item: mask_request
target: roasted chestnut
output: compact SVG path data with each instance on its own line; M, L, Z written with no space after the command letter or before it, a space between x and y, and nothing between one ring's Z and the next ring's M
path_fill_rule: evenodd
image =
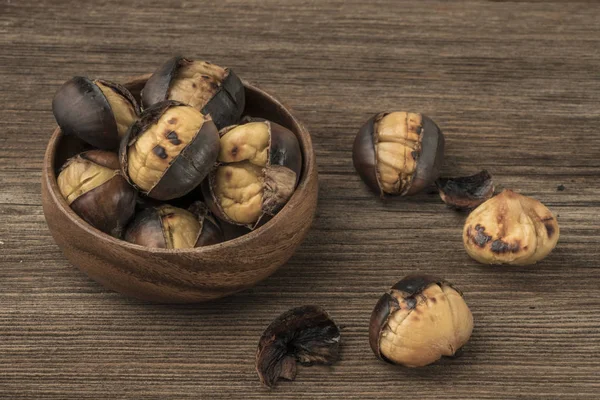
M491 176L485 169L475 175L453 178L438 178L435 183L438 188L441 199L445 203L450 207L459 210L468 210L473 209L481 204L493 196L495 188Z
M444 356L452 356L468 342L473 328L473 317L460 291L445 280L426 275L409 275L398 282L380 298L373 311L370 322L370 344L374 353L384 361L409 367L421 367L432 363Z
M55 118L63 133L69 135L74 135L95 147L106 150L113 150L118 148L120 140L126 133L131 124L137 119L140 110L136 101L126 88L118 84L100 79L92 80L88 78L77 76L64 83L54 96L52 106Z
M296 362L309 366L315 364L333 364L339 358L340 334L340 329L322 308L315 306L302 306L290 310L282 314L269 325L260 339L256 356L256 369L262 383L268 387L273 387L279 379L294 380L296 375Z
M468 216L463 229L463 240L466 251L472 258L481 263L492 264L528 265L536 263L546 257L555 247L559 238L559 229L557 221L549 209L537 200L521 195L510 190L505 190L480 205Z
M212 245L223 241L223 234L217 221L212 216L202 202L192 204L189 211L165 204L160 206L147 208L138 213L125 232L124 239L129 242L144 246L155 248L165 248L172 249L189 248Z
M160 200L169 200L184 196L198 186L215 164L219 153L219 138L218 131L210 116L204 115L193 107L174 101L165 101L154 105L144 111L139 118L131 127L121 144L119 153L123 172L133 185L149 197Z
M91 150L80 154L68 160L64 165L58 176L57 181L60 192L74 212L91 225L98 229L115 237L120 238L123 229L134 214L137 196L137 192L124 178L121 174L117 154L99 150Z
M444 137L439 127L429 118L422 114L405 112L378 113L368 120L361 128L355 139L353 149L353 160L354 166L361 178L372 191L383 196L387 194L404 196L416 194L432 183L438 178L443 159L444 149Z
M196 61L178 56L170 59L158 68L148 80L143 89L141 96L144 107L148 107L156 103L166 100L173 100L188 104L205 114L210 114L216 126L220 129L224 127L238 123L245 106L245 92L244 85L234 72L228 68L224 68L204 61Z
M237 225L246 225L253 228L262 220L274 215L284 206L293 193L300 177L302 157L298 140L292 132L280 125L270 121L260 120L253 120L243 124L229 127L219 131L220 139L219 166L211 172L202 185L205 201L215 215L226 222Z

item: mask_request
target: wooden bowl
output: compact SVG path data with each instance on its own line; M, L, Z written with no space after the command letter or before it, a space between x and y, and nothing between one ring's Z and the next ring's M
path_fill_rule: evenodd
M246 83L246 115L265 118L285 126L297 135L303 154L303 164L302 175L295 193L281 211L266 224L243 236L212 246L189 249L158 249L144 247L116 239L93 228L72 211L59 192L56 178L58 170L66 159L83 150L86 146L75 137L66 136L57 128L50 139L44 158L42 182L42 197L44 214L52 236L69 261L102 285L124 294L148 301L171 303L193 303L219 298L248 288L272 274L289 259L305 237L313 220L317 204L318 186L317 167L309 133L287 108L266 92ZM130 80L125 85L137 99L149 75Z

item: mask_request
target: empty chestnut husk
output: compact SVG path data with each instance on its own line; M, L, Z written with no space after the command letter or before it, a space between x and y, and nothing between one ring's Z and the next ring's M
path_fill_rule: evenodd
M188 104L205 114L210 114L215 124L219 129L238 123L245 106L245 89L243 84L234 72L228 68L224 68L204 61L196 61L179 56L170 59L158 68L148 80L141 93L141 97L144 107L148 107L156 103L167 100L173 100Z
M398 282L380 298L371 315L369 336L371 349L381 360L410 367L422 367L437 361L443 356L453 356L469 341L473 328L473 317L460 291L445 280L426 275L409 275Z
M463 228L463 243L468 254L477 261L484 264L504 264L524 266L536 263L546 257L555 247L559 238L559 229L557 221L551 211L538 200L518 194L510 190L505 190L480 205L468 217Z
M297 137L289 130L274 122L263 120L252 120L244 124L229 127L220 131L220 149L217 168L213 169L202 185L205 201L215 215L226 222L236 225L246 225L253 228L259 223L275 215L286 203L292 195L300 177L302 162L302 155Z
M179 249L206 246L223 242L223 235L218 222L208 211L202 202L196 202L190 207L189 211L166 204L160 206L147 208L139 212L127 228L124 235L126 241L147 247L156 248Z
M326 312L322 308L315 306L302 306L290 310L282 314L267 327L260 339L256 356L256 369L262 384L272 388L279 379L294 380L297 372L296 362L306 366L317 364L331 365L338 360L341 334L339 328Z
M219 152L219 133L210 116L203 114L191 106L174 101L165 101L154 105L144 111L130 129L121 143L119 154L123 173L136 188L149 197L159 200L169 200L182 197L199 185L216 163Z
M361 178L371 190L380 195L414 195L433 183L438 177L443 160L444 148L444 137L442 132L433 120L422 114L405 112L378 113L368 120L361 128L355 139L353 149L353 160L354 166Z
M58 176L57 181L60 192L74 212L91 225L103 232L119 238L124 228L135 212L137 193L121 174L118 158L115 153L99 150L91 150L77 155L66 162Z
M486 170L483 170L475 175L453 178L440 178L435 181L442 201L450 207L460 211L473 209L481 204L493 196L495 188L491 176Z
M92 80L88 78L77 76L64 83L55 94L52 104L53 111L56 121L64 134L76 136L95 147L106 150L113 150L118 148L120 140L124 136L131 125L138 117L140 109L135 99L125 87L115 83L100 79Z

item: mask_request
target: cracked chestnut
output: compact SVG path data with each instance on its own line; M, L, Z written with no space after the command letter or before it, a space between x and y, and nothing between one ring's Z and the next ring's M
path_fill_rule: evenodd
M73 211L88 223L101 231L118 238L120 237L123 229L135 212L137 193L121 174L118 158L115 153L99 150L91 150L80 154L68 160L64 165L57 179L59 190Z
M148 196L158 200L169 200L181 197L197 187L215 164L219 153L219 138L218 131L211 118L192 107L175 101L164 101L144 110L140 117L131 127L121 143L119 154L123 173L135 187Z
M208 62L192 60L178 56L170 59L158 68L148 80L143 89L141 96L144 107L148 107L156 103L166 100L173 100L188 104L205 114L210 114L214 122L219 129L238 123L245 106L245 90L242 82L232 70Z
M256 356L256 369L262 384L272 388L279 379L294 380L296 375L297 369L296 363L307 366L318 364L332 365L339 358L340 334L340 329L322 308L315 306L302 306L289 310L281 315L269 325L260 339Z
M409 275L398 282L380 298L371 315L369 336L371 349L381 360L410 367L422 367L437 361L443 356L454 356L469 340L473 327L473 317L460 291L445 280L426 275Z
M54 96L52 106L55 118L62 131L66 134L76 136L95 147L106 150L114 150L118 148L120 140L126 133L131 124L137 119L140 109L135 99L125 87L112 82L100 79L92 80L88 78L77 76L64 83Z
M355 139L353 149L353 160L354 166L361 178L371 190L380 195L413 195L419 192L432 183L438 178L443 159L444 149L444 137L442 132L435 122L426 116L418 113L402 112L378 113L368 120L361 128Z
M223 234L217 221L208 211L202 202L196 202L190 207L189 211L166 204L160 206L147 208L137 214L125 231L124 239L129 242L148 247L173 249L198 247L212 245L223 241Z
M531 265L546 257L555 247L559 238L559 227L556 219L549 209L536 199L524 196L509 190L504 191L480 205L468 217L463 228L463 240L466 251L472 258L481 263L490 264Z
M218 159L219 163L218 167L212 171L202 185L205 200L213 213L219 218L231 224L248 226L254 228L259 223L276 214L286 203L292 195L300 177L302 162L302 156L298 140L292 132L280 125L267 120L253 120L246 123L229 127L220 131L220 150Z

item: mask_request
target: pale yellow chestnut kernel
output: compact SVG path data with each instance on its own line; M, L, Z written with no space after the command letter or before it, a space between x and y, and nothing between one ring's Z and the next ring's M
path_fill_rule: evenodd
M130 178L141 190L148 192L158 183L171 163L196 136L201 128L205 121L204 115L194 108L186 106L175 106L166 110L159 120L144 132L140 134L134 144L128 148L128 174Z
M392 296L396 297L400 304L400 309L394 312L389 318L385 327L381 332L381 337L379 342L381 354L392 362L410 367L418 367L430 364L438 360L443 356L453 356L455 352L466 344L470 337L473 329L473 320L471 312L460 294L450 286L433 284L428 287L415 297L417 305L408 305L404 299L403 292L392 291Z
M118 171L97 164L93 162L80 157L71 160L67 165L60 173L57 179L58 186L61 193L69 205L70 205L78 198L84 194L100 186L108 181L118 174Z
M190 105L200 111L216 93L226 75L225 69L216 65L202 61L194 61L181 67L178 71L176 77L172 80L168 95L168 100L175 100Z
M377 171L380 184L384 192L393 194L402 192L410 183L416 169L417 161L413 153L420 153L420 133L422 126L422 114L402 112L393 112L388 114L376 123L375 129L376 141L375 147L377 162Z
M201 229L201 225L197 218L191 213L182 209L170 206L162 206L159 210L159 215L161 219L163 230L167 248L177 249L184 248L191 248L195 247L196 242L200 234Z
M267 165L267 161L270 138L270 131L268 123L264 122L252 122L245 124L236 126L227 132L220 138L220 146L219 161L229 163L242 161L246 160L255 165L263 167Z
M224 165L218 168L215 175L214 190L216 197L224 212L230 219L238 223L245 224L251 224L256 222L262 214L263 194L263 169L247 161Z
M527 265L536 263L546 257L555 247L559 238L559 229L557 221L553 214L541 203L535 199L518 194L510 190L504 190L502 193L488 200L475 209L466 220L463 232L463 243L468 254L477 261L486 264L496 264Z
M106 98L111 108L116 122L119 138L124 137L130 127L137 118L135 110L132 104L123 96L110 87L105 85L98 81L94 82L100 89Z

